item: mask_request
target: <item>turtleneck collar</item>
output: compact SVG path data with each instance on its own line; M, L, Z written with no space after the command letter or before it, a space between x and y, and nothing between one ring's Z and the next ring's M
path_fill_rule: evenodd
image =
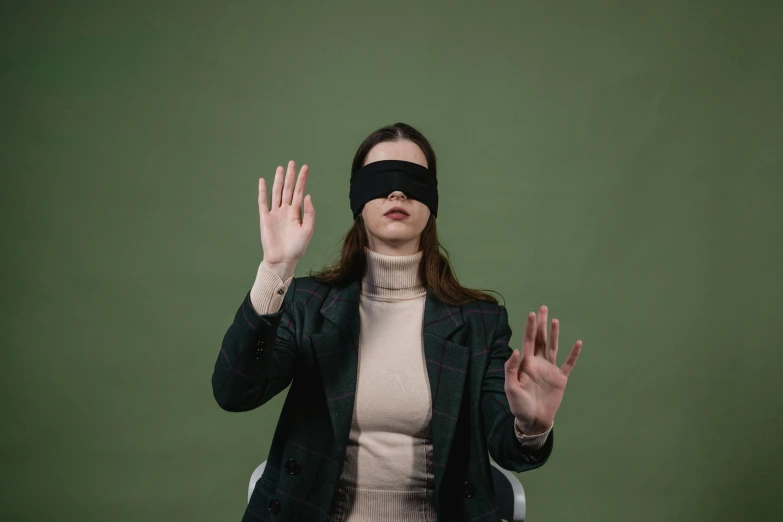
M385 255L372 251L364 247L367 264L366 274L362 280L362 295L375 300L386 301L404 300L422 297L426 294L426 289L422 284L419 272L419 266L423 255L422 251L407 255Z

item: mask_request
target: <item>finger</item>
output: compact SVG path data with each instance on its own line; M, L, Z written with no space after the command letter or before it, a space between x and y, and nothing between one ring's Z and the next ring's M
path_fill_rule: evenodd
M314 227L315 215L315 210L312 201L311 195L309 193L305 198L303 207L304 209L304 213L302 225L307 231L312 232Z
M522 355L525 357L533 357L534 353L535 333L536 315L534 312L530 312L527 318L524 335L522 351Z
M556 364L558 347L559 329L559 321L554 317L551 322L550 332L549 339L546 352L546 357L549 362Z
M535 346L534 354L538 356L543 356L546 349L546 331L548 310L546 306L542 305L539 310L538 319L536 327Z
M303 165L300 170L298 177L297 177L292 200L292 205L297 211L297 217L299 217L301 211L306 183L307 181L308 170L309 170L307 165Z
M516 374L515 376L518 382L521 381L522 377L523 374L526 366L530 367L529 366L525 361L521 361L517 369Z
M282 200L281 205L291 205L294 185L296 173L295 168L295 163L292 159L288 164L288 167L286 171L284 184L283 189Z
M272 189L271 206L271 210L275 210L281 206L282 189L283 181L283 175L284 171L282 166L278 166L276 170Z
M517 379L517 369L519 362L520 357L518 350L514 350L511 356L506 361L504 364L505 374L505 378L507 382L512 382Z
M258 201L260 217L265 216L269 211L267 206L266 183L263 177L259 179L259 190Z
M578 340L575 344L566 360L562 366L561 370L566 377L569 375L576 363L582 348L582 341Z

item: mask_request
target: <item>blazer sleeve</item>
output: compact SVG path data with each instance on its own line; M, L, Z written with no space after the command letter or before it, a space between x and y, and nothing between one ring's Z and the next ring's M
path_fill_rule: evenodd
M222 409L234 412L248 411L261 406L287 387L292 380L298 349L296 333L298 320L294 299L296 278L286 291L281 308L273 313L259 315L253 308L250 291L245 297L224 337L215 363L211 381L214 399Z
M517 472L527 471L542 466L548 459L553 448L554 430L551 429L544 444L538 449L521 443L515 433L514 424L515 418L511 410L504 390L505 378L504 364L514 352L508 345L512 333L508 321L508 315L505 307L499 304L499 320L489 348L489 362L482 384L481 405L488 450L493 460L505 469Z

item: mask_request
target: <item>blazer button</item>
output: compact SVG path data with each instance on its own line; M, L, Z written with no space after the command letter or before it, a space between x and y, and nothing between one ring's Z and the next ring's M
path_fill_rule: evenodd
M280 509L280 503L275 499L274 499L269 502L268 509L271 513L275 514L279 513Z
M463 485L462 496L465 498L471 498L473 497L475 493L475 489L474 487L471 483L466 481Z
M284 290L283 288L279 288L277 291L278 296L279 295L283 295L284 294Z
M300 466L297 461L293 459L289 459L286 463L285 465L285 469L288 474L293 475L297 474L300 470Z

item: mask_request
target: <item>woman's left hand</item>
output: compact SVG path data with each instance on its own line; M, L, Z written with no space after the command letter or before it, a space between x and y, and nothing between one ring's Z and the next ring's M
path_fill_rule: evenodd
M577 341L562 366L558 368L556 361L558 345L559 323L557 319L552 319L548 345L546 330L548 308L542 304L537 318L533 311L528 315L526 324L522 350L515 350L511 357L505 362L505 391L511 410L524 434L533 435L545 432L553 423L555 415L562 401L569 374L575 365L581 350L582 344L581 339ZM519 365L520 356L522 360Z

